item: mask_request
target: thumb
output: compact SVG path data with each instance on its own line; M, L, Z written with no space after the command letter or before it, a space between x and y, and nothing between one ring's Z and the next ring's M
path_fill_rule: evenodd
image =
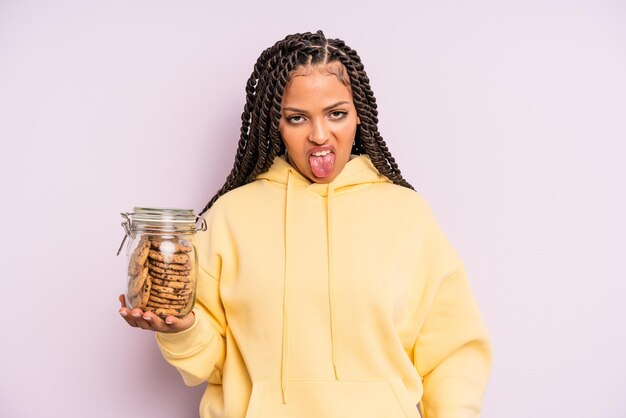
M174 316L170 315L165 318L165 322L170 330L174 332L178 332L183 331L190 328L195 322L195 315L193 311L181 318L178 318Z

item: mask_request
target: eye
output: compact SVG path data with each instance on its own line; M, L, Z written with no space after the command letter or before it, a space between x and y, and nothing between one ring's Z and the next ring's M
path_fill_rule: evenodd
M286 117L287 122L290 124L296 125L300 124L304 122L304 118L302 116L298 115L294 115L292 116Z
M347 114L349 112L343 111L332 111L329 116L331 120L338 120L344 118Z

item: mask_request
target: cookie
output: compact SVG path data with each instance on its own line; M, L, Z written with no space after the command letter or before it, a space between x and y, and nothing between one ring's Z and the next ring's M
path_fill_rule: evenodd
M139 294L143 286L148 275L148 267L144 267L139 274L136 275L129 278L128 289L128 294L133 296Z
M185 289L191 287L191 281L186 281L170 280L153 277L152 280L153 286L156 285L163 286L175 289Z
M164 293L178 295L186 295L190 294L193 290L189 287L183 288L174 288L162 286L160 285L152 284L152 288L153 292L158 293Z
M187 301L186 300L176 301L159 297L153 294L149 296L148 304L157 305L155 304L166 305L174 304L179 305L183 305L187 303Z
M149 255L150 247L150 242L144 237L142 237L139 242L137 246L134 250L130 258L128 269L129 276L136 276L142 269Z
M132 308L139 308L143 310L147 304L148 301L151 293L151 283L150 276L148 276L145 281L142 289L139 295L138 296L138 304Z
M163 308L152 308L150 307L145 310L153 312L157 315L164 318L170 315L175 316L179 316L181 315L181 311L177 309Z
M152 277L157 278L163 280L176 281L187 282L192 280L191 271L180 271L165 269L152 268L151 266L149 272ZM156 270L166 271L162 273Z
M150 300L149 300L147 304L148 307L157 307L176 309L183 309L186 305L187 307L187 303L165 303L157 302Z
M187 265L190 263L190 259L188 255L184 253L172 253L174 254L163 253L150 249L148 257L151 259L160 262L168 264L176 264Z
M187 253L192 252L193 248L189 242L183 241L176 242L168 241L151 241L151 248L165 254L183 253Z
M160 298L165 299L176 301L182 301L186 302L189 298L189 294L184 295L169 293L158 292L154 292L153 295Z
M160 273L167 273L166 270L182 272L188 272L192 268L190 264L171 264L165 263L150 259L148 262L149 267L154 270ZM187 274L189 273L184 273Z

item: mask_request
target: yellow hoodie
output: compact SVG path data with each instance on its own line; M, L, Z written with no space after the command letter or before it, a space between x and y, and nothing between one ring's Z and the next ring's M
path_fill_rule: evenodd
M199 270L194 326L176 334L157 333L157 342L166 360L177 368L188 386L209 382L200 405L200 416L215 418L398 418L403 417L456 418L478 417L491 363L491 353L486 331L470 289L461 260L442 233L424 199L414 191L398 186L379 174L366 155L354 156L334 181L328 184L311 183L279 156L269 171L258 176L257 180L223 195L205 215L209 229L196 235Z

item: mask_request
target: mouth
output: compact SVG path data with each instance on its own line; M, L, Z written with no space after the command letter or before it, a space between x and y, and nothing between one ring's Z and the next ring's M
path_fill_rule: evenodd
M317 146L312 148L308 151L309 157L313 156L317 156L318 157L327 155L330 153L335 153L335 149L334 146L330 145L326 145L322 146Z
M313 156L319 157L327 155L333 151L330 150L325 150L323 151L311 153L312 157Z
M313 149L308 158L311 169L316 178L325 178L330 176L333 172L335 161L335 153L333 149L329 148L325 148L321 149Z

